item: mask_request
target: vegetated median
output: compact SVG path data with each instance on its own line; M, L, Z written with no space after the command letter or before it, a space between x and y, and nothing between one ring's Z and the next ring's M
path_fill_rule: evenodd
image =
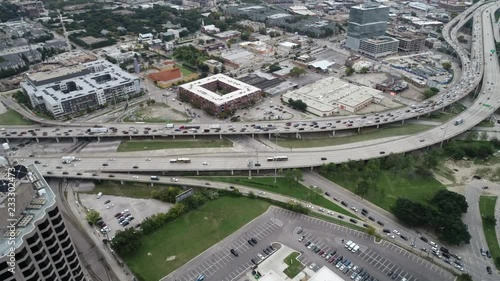
M117 152L126 152L148 150L173 149L180 148L204 148L227 147L231 147L233 146L232 142L226 139L194 139L190 140L145 140L137 141L133 140L127 141L122 141L117 150Z
M30 125L33 123L29 120L24 119L22 115L11 109L9 109L5 112L0 114L0 126L3 125Z
M91 192L81 192L84 193L89 193L96 194L101 192L105 195L119 196L135 198L147 199L151 198L152 191L158 191L169 188L169 186L162 184L155 183L152 187L149 183L130 182L126 182L122 185L119 181L105 181L94 181L95 189Z
M278 146L289 148L297 148L320 147L338 145L346 144L355 142L359 142L383 138L408 135L414 134L431 128L434 126L417 124L407 124L403 125L388 125L378 128L380 129L372 128L367 128L361 129L361 133L356 133L355 135L342 137L332 137L305 139L288 139L278 138Z
M484 234L486 239L489 250L495 265L497 269L500 269L500 247L497 238L495 227L497 223L494 212L495 210L495 205L498 198L497 196L480 196L479 204L480 212L482 220Z
M267 191L295 198L301 200L309 202L318 206L320 206L332 211L354 217L356 216L333 202L325 198L320 190L310 189L299 183L298 184L290 182L290 180L280 176L276 178L276 186L274 183L274 177L252 177L252 180L245 177L219 176L214 176L212 177L194 177L197 179L201 178L212 181L217 181L236 184L256 188L265 191Z

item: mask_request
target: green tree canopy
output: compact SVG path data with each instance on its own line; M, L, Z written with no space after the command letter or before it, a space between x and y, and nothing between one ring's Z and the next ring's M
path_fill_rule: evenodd
M112 239L111 244L112 248L121 255L127 255L132 253L139 247L141 243L142 233L141 231L133 228L125 228L127 229L117 231L114 238Z
M100 217L100 213L94 210L89 210L91 211L87 212L86 217L87 220L90 225L95 225Z

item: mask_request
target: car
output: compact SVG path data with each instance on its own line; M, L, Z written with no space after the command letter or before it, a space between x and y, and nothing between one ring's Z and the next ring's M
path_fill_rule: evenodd
M352 206L350 209L356 212L358 212L358 209L356 207Z
M325 157L321 157L322 162L323 161L327 160L327 158Z
M378 224L382 226L384 226L384 223L380 221L377 221L377 225Z
M251 239L247 240L248 244L251 244L249 245L254 246L255 245Z
M323 255L325 252L323 250L319 252L319 255Z
M342 201L341 200L341 204L347 207L348 205L346 202Z
M138 169L140 167L136 166L133 166L133 169Z
M330 196L330 193L328 192L323 193L327 196Z
M352 218L351 217L350 222L351 222L355 224L357 224L357 220L356 220Z
M107 163L103 163L102 166L109 166L109 164Z
M250 238L251 241L255 244L257 244L257 240L254 238Z
M315 269L313 268L317 265L314 263L313 263L310 265L309 266L310 269Z
M201 281L205 280L205 276L202 274L201 274L197 277L196 281Z
M391 233L387 233L387 236L393 239L395 239L395 235Z
M344 216L340 215L338 215L339 220L340 219L344 219Z
M64 172L62 174L66 175L70 173L66 171L62 171Z
M388 229L384 228L383 231L385 233L389 233L392 232Z
M396 230L393 230L393 233L399 236L400 235L402 234L398 231Z
M203 162L203 165L209 165L209 162Z
M312 243L309 241L305 243L306 248L307 247Z
M82 174L83 173L80 172L76 173L76 175L81 176Z
M428 242L428 239L426 237L422 236L421 235L420 239L425 242Z
M36 159L34 163L37 164L41 164L41 162L37 160Z
M256 259L251 259L250 261L255 265L258 263L254 260Z
M369 216L368 219L372 221L376 221L374 220L376 219L371 216Z
M406 236L401 234L399 235L403 240L407 241L410 239Z
M490 254L489 250L486 250L486 256L489 258L491 258L491 254Z
M109 177L114 178L115 176L116 175L110 174Z
M488 274L492 274L492 270L490 266L487 266L486 269Z
M230 250L231 254L232 254L236 257L238 257L238 253L233 249Z
M134 179L136 179L140 178L136 175L131 177Z
M107 200L103 203L106 204L107 204L111 202L110 200Z

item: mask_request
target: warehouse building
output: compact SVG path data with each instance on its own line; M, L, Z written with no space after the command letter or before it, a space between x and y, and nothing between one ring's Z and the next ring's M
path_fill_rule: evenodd
M379 36L381 37L364 39L360 40L359 52L373 58L378 58L390 55L396 53L398 49L399 45L399 40L386 36Z
M114 104L120 101L140 94L142 90L140 79L128 73L123 71L117 66L105 60L98 60L67 68L62 68L49 72L42 72L31 74L26 74L25 79L21 84L22 89L29 97L33 108L38 108L59 119L73 115L77 115L83 112L93 110L108 104Z
M383 98L380 91L368 87L358 86L354 85L335 77L328 77L294 91L289 92L283 95L285 101L290 99L297 100L301 100L308 105L307 110L308 111L319 116L330 116L342 110L349 112L354 113L374 102L378 102Z
M210 114L218 115L227 112L232 112L240 108L244 108L254 104L262 98L262 91L258 88L227 76L223 74L217 74L212 76L185 84L179 87L178 98L181 100L188 101L194 106L205 110Z

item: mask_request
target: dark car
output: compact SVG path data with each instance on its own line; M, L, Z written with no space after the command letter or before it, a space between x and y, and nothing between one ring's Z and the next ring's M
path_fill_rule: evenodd
M367 228L370 227L368 224L364 223L363 226Z
M67 175L68 173L69 172L65 171L61 174Z
M238 257L238 253L233 249L230 250L231 254L232 254L236 257Z
M106 204L107 204L111 202L110 200L107 200L103 203Z
M373 217L369 216L368 219L372 221L376 221L375 220Z
M138 169L140 167L136 166L133 166L134 169Z
M491 258L491 254L490 254L489 250L486 250L486 256L489 258Z
M486 269L488 273L488 274L492 274L492 271L490 266L487 266Z
M440 247L440 250L445 253L449 253L449 250L448 249L444 247Z
M247 240L247 242L252 246L254 246L255 245L251 239Z
M121 216L123 214L120 213L118 213L113 216L116 218L117 218Z
M384 226L384 223L380 221L377 221L377 225L378 224L382 226Z
M102 166L108 166L108 163L103 163Z
M249 239L255 244L257 244L257 240L254 238Z
M340 215L338 215L338 218L343 219L344 219L344 216Z
M407 241L410 239L404 235L401 234L400 236L403 240Z
M261 166L261 165L262 164L258 163L253 164L258 167Z
M342 201L341 200L341 204L347 207L348 205L346 202Z
M428 242L428 239L425 237L421 236L420 239L425 242Z
M251 259L251 261L253 264L257 264L255 260L253 259Z
M385 229L384 227L383 232L386 233L390 233L392 232L388 229Z
M76 174L76 175L81 176L83 174L79 172L77 173Z
M41 162L37 160L36 159L34 163L37 164L41 164Z
M357 220L356 220L352 218L351 217L350 222L351 222L356 224L357 222Z
M326 197L327 196L330 196L330 193L329 192L325 192Z
M327 158L325 157L321 157L322 162L323 161L327 160Z
M114 178L115 176L116 175L110 174L109 177Z

